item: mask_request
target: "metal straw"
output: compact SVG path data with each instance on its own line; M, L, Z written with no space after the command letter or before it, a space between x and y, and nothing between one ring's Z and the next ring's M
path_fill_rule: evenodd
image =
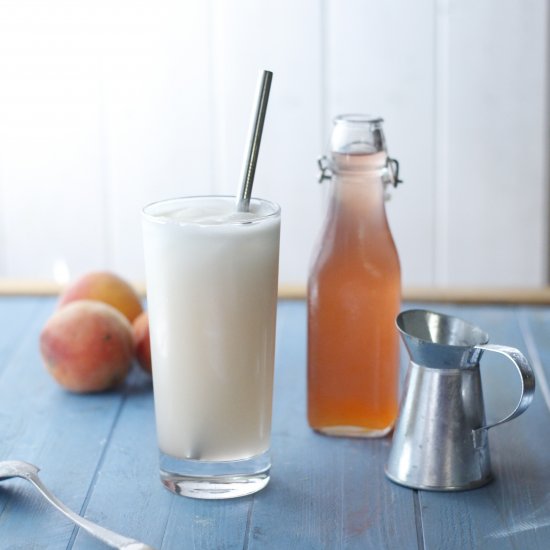
M273 73L265 70L259 75L256 105L250 127L246 153L243 164L241 175L241 186L237 198L236 206L238 211L245 212L249 211L249 205L257 162L262 134L266 114L269 95Z

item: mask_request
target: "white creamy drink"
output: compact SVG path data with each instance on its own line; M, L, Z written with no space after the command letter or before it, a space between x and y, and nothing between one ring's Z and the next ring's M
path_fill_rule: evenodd
M143 228L147 278L147 293L152 351L154 392L157 429L160 451L175 458L209 461L234 461L256 456L268 451L270 442L280 223L279 207L272 202L251 199L250 213L235 212L235 199L231 197L197 197L170 200L148 206L144 211Z

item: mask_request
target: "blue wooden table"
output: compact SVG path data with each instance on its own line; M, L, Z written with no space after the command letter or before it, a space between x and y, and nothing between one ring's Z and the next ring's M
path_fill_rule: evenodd
M228 501L198 501L172 495L159 484L151 381L136 370L123 388L109 394L83 396L71 395L58 387L43 368L38 349L38 335L55 305L55 297L0 297L0 460L19 459L39 465L44 483L72 509L105 526L161 549L336 549L340 548L381 549L550 549L550 394L546 380L550 373L550 308L458 306L432 304L429 308L463 317L490 332L492 342L519 347L530 358L537 375L537 393L530 409L521 418L490 431L490 444L496 481L483 488L463 493L437 493L409 490L388 482L382 473L391 440L362 440L327 438L313 433L307 426L305 414L306 315L303 301L282 301L279 306L277 359L272 450L273 469L270 486L256 495ZM0 482L0 549L100 549L102 544L79 530L50 506L23 479ZM513 404L520 386L512 365L488 359L482 368L488 418L502 416Z

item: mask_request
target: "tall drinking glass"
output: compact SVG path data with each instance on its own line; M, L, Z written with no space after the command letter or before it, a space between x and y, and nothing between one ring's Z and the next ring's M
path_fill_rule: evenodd
M151 204L144 208L142 217L151 343L156 424L160 455L160 475L162 483L173 492L191 497L211 499L231 498L256 492L268 484L270 467L269 447L270 443L280 227L280 207L273 202L252 198L249 212L236 212L234 197L204 196L178 198Z

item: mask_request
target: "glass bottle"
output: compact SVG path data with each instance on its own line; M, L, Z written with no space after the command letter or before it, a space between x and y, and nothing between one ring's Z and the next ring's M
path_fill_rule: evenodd
M330 179L330 196L327 216L308 281L308 421L312 428L327 435L365 437L381 437L391 430L398 412L399 343L395 320L400 308L401 288L399 259L386 217L385 206L386 185L397 185L397 161L388 158L381 119L362 115L342 115L335 118L331 138L330 159L323 157L319 162L322 172L320 180Z

